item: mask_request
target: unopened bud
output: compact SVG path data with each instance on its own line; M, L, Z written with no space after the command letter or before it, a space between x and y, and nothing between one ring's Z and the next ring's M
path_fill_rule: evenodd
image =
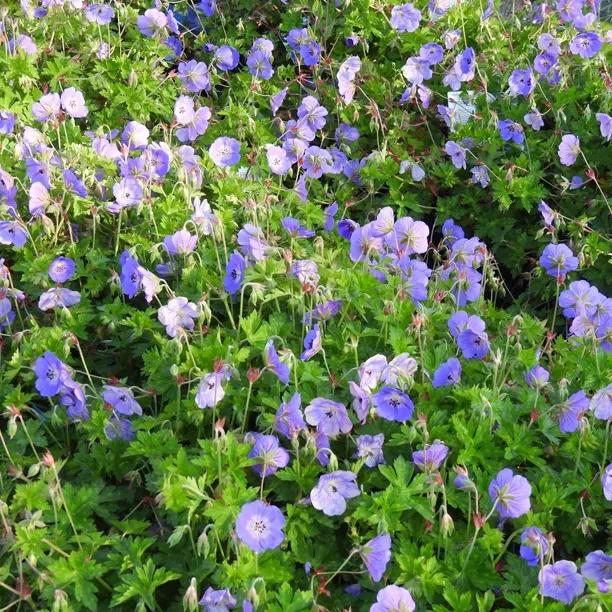
M454 522L452 518L449 514L445 512L442 517L440 522L440 526L441 534L445 537L451 535L454 530Z
M186 591L183 600L183 604L184 610L191 612L195 612L199 609L198 604L197 585L195 577L191 577L190 585Z
M54 592L54 599L52 607L52 612L64 612L69 610L67 594L63 591L57 588Z

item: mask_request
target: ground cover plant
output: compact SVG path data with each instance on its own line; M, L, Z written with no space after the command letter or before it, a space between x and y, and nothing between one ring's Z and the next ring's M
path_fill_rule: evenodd
M9 0L0 7L0 604L1 610L349 610L608 610L612 598L610 424L612 416L609 200L612 79L607 64L612 29L601 19L599 3L574 0L525 5L435 0L403 3L378 0L110 2Z

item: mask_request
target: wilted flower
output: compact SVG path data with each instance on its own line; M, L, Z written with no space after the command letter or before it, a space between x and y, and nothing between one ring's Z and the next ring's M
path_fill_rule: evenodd
M197 406L202 409L216 406L225 396L225 391L222 384L227 377L227 373L223 370L219 372L209 373L202 377L196 393L195 401Z
M56 287L46 291L39 297L38 307L44 311L51 310L59 307L68 308L79 303L81 298L81 296L79 292L60 287Z
M608 420L612 419L612 384L609 384L608 386L596 392L591 399L589 405L589 410L594 413L595 418L602 420Z

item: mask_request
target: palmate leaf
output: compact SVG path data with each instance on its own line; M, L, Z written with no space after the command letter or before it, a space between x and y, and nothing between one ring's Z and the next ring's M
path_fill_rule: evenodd
M170 581L175 580L180 578L180 573L168 571L164 568L157 568L152 560L148 559L145 564L137 567L130 574L120 576L122 584L118 585L114 590L114 594L111 603L111 607L115 607L132 599L137 599L137 605L144 609L154 610L157 606L155 595L157 588Z

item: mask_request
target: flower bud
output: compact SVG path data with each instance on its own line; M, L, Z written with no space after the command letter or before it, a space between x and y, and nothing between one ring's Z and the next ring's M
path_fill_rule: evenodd
M184 610L191 612L195 612L199 609L198 606L198 600L196 578L192 576L188 589L187 589L183 598L183 606Z
M441 533L444 537L451 535L454 530L454 522L451 516L446 512L442 516L440 523L440 527Z
M54 599L52 607L52 612L66 612L70 609L68 605L68 598L66 593L59 589L54 590Z

